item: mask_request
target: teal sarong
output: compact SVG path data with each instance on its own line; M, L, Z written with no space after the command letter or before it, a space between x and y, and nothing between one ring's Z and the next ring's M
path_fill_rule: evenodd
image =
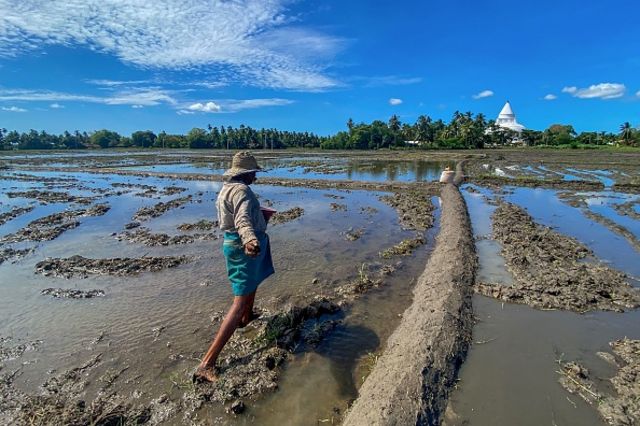
M238 233L224 232L223 253L225 257L228 276L233 290L234 296L244 296L255 292L259 284L275 272L273 265L270 247L269 238L266 233L258 233L257 236L260 246L260 252L257 257L253 258L245 254L242 242Z

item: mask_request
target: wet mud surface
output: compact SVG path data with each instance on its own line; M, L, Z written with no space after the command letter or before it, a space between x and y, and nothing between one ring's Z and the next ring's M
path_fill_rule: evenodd
M179 198L166 202L162 202L158 203L153 206L149 207L144 207L138 210L133 217L133 220L141 222L154 218L158 217L170 210L183 207L186 204L192 200L192 196L190 195L188 196Z
M47 295L56 298L83 299L105 296L105 292L102 290L84 290L74 289L52 288L48 288L41 291L41 295Z
M53 240L67 230L75 228L81 224L77 218L101 216L107 213L110 208L108 204L97 204L87 209L70 210L49 215L35 220L31 222L25 227L13 234L6 235L0 239L0 244L13 243L27 241L33 241L40 242Z
M640 423L640 400L639 396L640 382L640 340L632 340L626 338L609 343L614 354L606 353L598 353L601 357L615 366L617 371L614 377L608 379L613 391L598 385L587 368L574 361L561 363L559 371L559 383L569 392L579 396L590 404L595 406L603 420L609 425L620 426L631 426Z
M289 222L297 219L304 214L304 209L300 207L294 207L285 211L275 213L269 220L269 225L273 226Z
M149 229L142 227L143 228L138 228L133 231L126 231L115 236L119 241L127 241L131 243L136 243L148 246L162 246L186 244L194 243L196 241L214 240L219 238L218 234L214 232L203 234L198 233L182 235L177 235L171 236L165 233L152 233Z
M219 223L217 220L213 221L209 220L201 220L195 223L184 223L178 226L178 230L185 232L190 231L208 231L213 229L217 229L219 227Z
M174 186L168 186L163 188L159 188L155 186L143 184L117 183L117 182L110 185L116 188L124 188L134 190L140 190L135 194L142 197L153 198L158 198L164 196L176 195L182 192L186 191L186 188Z
M4 262L9 260L16 261L25 256L33 252L33 248L21 249L14 249L10 247L8 248L0 248L0 266Z
M191 260L186 256L145 257L132 258L90 259L78 255L67 258L48 258L35 264L35 272L47 276L70 278L76 276L83 278L93 275L111 275L120 276L135 275L144 272L154 272L169 268L174 268Z
M42 191L38 190L7 192L6 195L10 198L26 198L38 200L41 204L58 203L66 203L89 204L96 200L96 197L78 196L71 195L65 192Z
M514 278L514 285L506 286L501 284L477 283L475 288L478 293L510 302L527 304L540 309L560 309L582 312L594 310L610 310L620 312L640 306L640 291L630 286L625 275L593 259L591 251L575 240L535 223L525 210L513 204L501 203L493 214L493 234L495 239L502 244L502 254Z
M34 206L29 206L25 207L18 207L14 208L7 212L0 214L0 225L3 225L7 222L23 214L30 212L34 209Z

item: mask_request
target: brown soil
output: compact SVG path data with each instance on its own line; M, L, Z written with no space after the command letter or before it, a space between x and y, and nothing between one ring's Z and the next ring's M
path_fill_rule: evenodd
M559 381L566 390L573 394L577 394L590 404L595 405L598 411L606 423L615 426L631 426L640 423L640 400L639 396L640 384L640 340L631 340L626 338L609 343L615 355L604 354L603 358L614 363L618 368L616 375L610 381L616 393L609 393L598 390L587 369L576 362L570 362L561 364L560 376Z
M87 209L71 210L52 214L35 220L31 222L25 227L13 234L6 235L0 239L0 243L12 243L26 241L49 241L56 238L65 231L76 227L81 224L77 219L81 217L98 216L104 215L110 208L108 204L97 204Z
M176 199L166 202L162 202L158 203L153 206L149 207L144 207L138 210L133 217L133 221L145 221L152 218L158 217L172 209L184 207L182 206L187 203L191 201L192 197L191 195Z
M270 219L268 224L272 226L292 221L301 217L304 213L304 209L300 207L295 207L284 211L275 213Z
M90 204L97 198L93 197L75 196L60 192L29 190L31 191L13 192L7 192L6 195L10 198L24 198L37 199L41 204L56 203L67 203Z
M414 290L414 300L404 313L400 324L389 339L385 351L360 389L359 396L345 418L344 425L380 425L439 424L444 413L448 394L454 383L457 370L465 356L471 337L472 322L471 293L477 263L470 223L463 198L453 185L445 185L442 190L442 204L441 229L434 252L430 256L428 263Z
M395 256L406 256L412 254L415 249L419 247L425 243L425 237L418 235L416 238L408 239L402 241L396 245L385 250L379 253L380 257L387 259L391 258Z
M70 278L77 275L84 279L91 274L125 276L138 274L143 272L156 271L168 268L172 268L188 262L189 258L185 256L149 257L131 258L89 259L78 255L66 259L56 258L48 258L37 263L35 267L35 272L47 276Z
M387 195L380 197L380 200L393 207L398 213L400 223L407 229L420 231L424 231L433 226L433 212L435 208L429 196L430 194L422 190L414 189L400 192L396 192L392 195Z
M21 215L29 212L33 210L35 206L29 206L25 207L18 207L14 208L8 212L0 214L0 225L4 225L7 222Z
M493 217L493 237L502 244L502 254L514 278L514 286L478 283L475 288L478 293L510 302L527 304L540 309L562 309L580 312L595 310L610 310L619 312L640 306L640 291L632 287L627 283L625 275L598 262L583 262L584 259L592 255L589 249L575 240L535 223L525 210L513 204L503 203L495 210Z
M173 236L163 233L154 234L147 228L139 228L134 231L126 231L115 236L120 241L124 240L133 243L139 243L148 246L161 246L185 244L189 244L197 241L218 239L217 233L197 234L179 235Z
M55 298L61 298L82 299L98 297L104 296L105 292L102 290L84 290L72 289L52 288L48 288L41 291L41 295L49 295Z

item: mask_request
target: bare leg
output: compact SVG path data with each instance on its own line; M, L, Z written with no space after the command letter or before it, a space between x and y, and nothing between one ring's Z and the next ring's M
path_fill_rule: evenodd
M230 309L222 323L212 343L197 369L196 376L211 381L211 375L207 373L212 372L218 357L224 347L233 334L240 323L243 315L246 311L249 301L255 294L244 296L236 296Z
M252 293L246 296L248 298L246 306L242 316L241 322L241 326L245 326L254 319L253 316L253 311L255 296L255 292Z

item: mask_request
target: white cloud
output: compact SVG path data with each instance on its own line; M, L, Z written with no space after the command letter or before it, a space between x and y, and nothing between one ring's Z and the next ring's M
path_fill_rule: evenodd
M548 94L542 99L549 101L557 99L557 96L553 94Z
M37 0L0 0L0 57L15 56L47 45L82 46L101 52L114 55L124 62L148 68L206 70L211 77L262 87L298 90L321 90L337 86L338 82L324 73L327 65L346 44L344 40L307 29L291 26L295 18L287 15L290 0L239 0L231 1L201 0L166 0L160 3L149 0L128 1L118 0L60 0L48 2ZM108 80L95 80L109 86L119 85Z
M144 108L144 106L139 104L135 104L131 106L133 107L131 108L138 109Z
M403 103L402 99L396 98L390 98L388 102L389 102L390 105L395 106L399 105Z
M112 105L137 105L152 106L164 103L166 104L175 105L176 101L172 96L169 91L158 89L143 89L127 90L116 92L108 96L102 96L71 94L62 92L48 91L24 90L20 89L14 90L4 90L0 89L0 101L35 101L50 102L71 101L97 103Z
M636 94L636 96L640 98L640 92L639 90Z
M199 102L189 105L181 107L178 111L178 114L190 114L195 112L216 113L221 113L225 112L230 113L236 112L248 109L252 109L275 106L282 106L292 104L294 101L286 99L276 98L264 98L262 99L226 99L206 102Z
M493 96L494 94L494 92L490 90L485 90L473 96L471 96L475 99L480 99Z
M10 106L12 107L2 107L0 108L4 111L11 112L27 112L27 110L25 109L14 106Z
M220 105L217 104L213 102L208 102L206 103L196 103L189 106L188 105L188 110L193 111L197 111L211 113L220 112L221 108Z
M579 89L574 86L562 88L562 92L571 94L574 97L585 99L591 99L595 98L606 99L612 99L624 96L626 89L625 84L615 83L599 83L601 84L592 85L587 88L583 88Z
M66 108L62 105L57 103L53 103L49 105L51 107L49 108L56 109L62 109Z

